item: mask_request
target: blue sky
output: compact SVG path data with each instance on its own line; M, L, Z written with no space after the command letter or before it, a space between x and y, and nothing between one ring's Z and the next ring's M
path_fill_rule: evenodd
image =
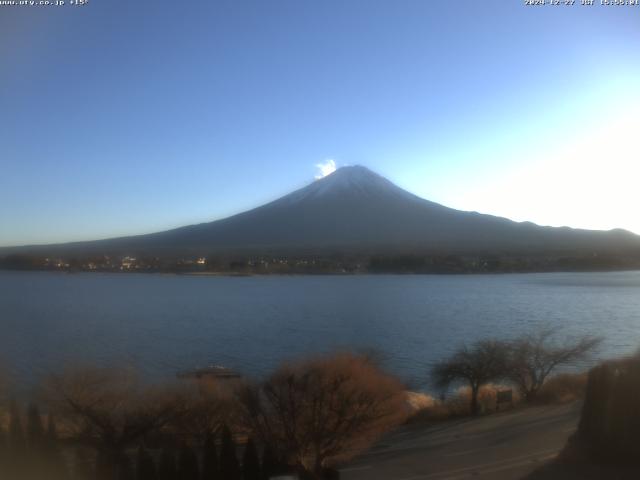
M566 6L525 7L521 1L330 0L170 2L156 1L91 0L83 7L0 7L0 245L56 242L143 233L220 218L264 203L314 180L318 165L332 159L339 165L363 164L419 195L450 206L545 224L593 228L623 227L640 233L640 219L635 211L640 199L636 182L640 153L640 7Z

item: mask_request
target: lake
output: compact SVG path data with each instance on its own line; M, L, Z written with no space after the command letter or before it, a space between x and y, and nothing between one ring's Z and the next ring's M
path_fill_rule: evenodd
M508 337L544 324L559 327L562 336L593 334L606 336L598 354L601 358L632 353L640 346L640 272L483 275L275 276L251 277L225 277L180 275L25 272L0 271L0 361L18 383L31 383L51 371L78 364L112 364L136 367L149 379L174 378L177 371L212 364L222 364L252 376L261 376L283 360L340 348L373 349L383 353L386 367L417 389L426 386L428 367L463 343L486 337Z

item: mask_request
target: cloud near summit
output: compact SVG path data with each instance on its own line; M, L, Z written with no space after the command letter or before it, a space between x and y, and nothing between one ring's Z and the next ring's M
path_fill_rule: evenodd
M315 167L319 170L315 176L316 179L321 179L332 173L336 170L336 162L332 159L328 159L323 162L315 165Z

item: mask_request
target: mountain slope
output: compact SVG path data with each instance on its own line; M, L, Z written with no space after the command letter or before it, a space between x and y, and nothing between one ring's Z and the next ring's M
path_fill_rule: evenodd
M605 232L563 228L541 227L528 222L520 223L493 216L455 210L420 198L398 187L384 178L361 166L340 168L328 176L275 201L249 211L220 220L153 234L56 246L66 250L71 248L112 253L195 252L206 254L218 251L237 250L261 252L328 249L337 250L350 250L426 252L579 252L616 252L640 247L640 237L622 230Z

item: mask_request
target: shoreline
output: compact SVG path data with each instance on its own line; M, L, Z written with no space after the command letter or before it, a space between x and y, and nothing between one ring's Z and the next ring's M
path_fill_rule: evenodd
M369 271L353 272L271 272L267 273L263 272L199 271L183 272L137 270L74 270L52 269L18 269L0 268L0 272L48 273L69 274L103 274L126 275L160 275L206 277L288 277L335 276L346 277L369 276L478 276L544 274L586 274L609 273L625 273L640 272L640 266L621 269L540 270L516 271L492 271L444 272L419 272L397 271L373 272Z

